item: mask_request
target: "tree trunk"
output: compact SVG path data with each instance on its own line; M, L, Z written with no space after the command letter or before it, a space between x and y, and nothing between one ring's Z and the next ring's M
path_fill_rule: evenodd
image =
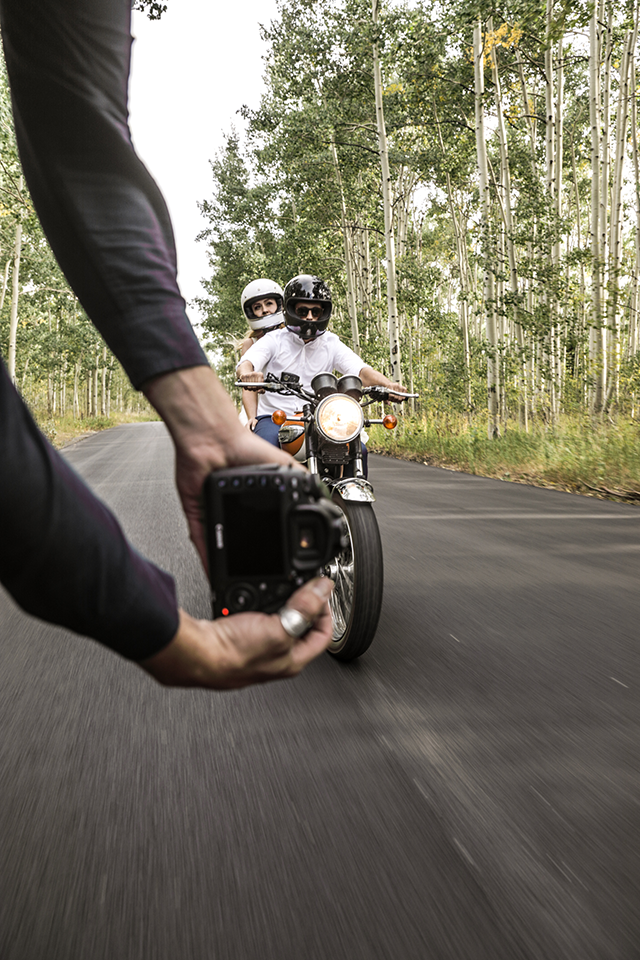
M505 230L505 240L508 262L509 286L513 307L513 315L516 339L520 355L521 373L519 408L519 418L524 426L526 419L526 380L524 344L524 334L521 324L519 300L520 302L514 235L514 227L511 203L511 186L507 137L502 108L502 96L498 65L497 48L492 51L492 67L500 149L501 166L500 189L502 193L501 208Z
M101 415L106 417L106 408L107 404L106 399L107 375L107 364L106 366L107 353L106 344L103 348L102 359L102 373L101 396Z
M619 93L617 108L616 133L616 146L611 207L609 244L610 256L609 276L610 290L608 302L608 322L612 338L611 377L610 392L618 398L621 357L620 329L618 305L619 297L619 278L622 262L622 245L621 240L623 172L626 149L626 142L630 67L636 40L636 29L627 32L625 39L620 67Z
M593 408L596 412L602 410L606 376L604 330L602 322L602 275L601 271L602 253L600 245L601 232L600 227L601 208L600 199L601 174L600 151L601 142L600 87L599 53L600 44L598 14L595 8L590 21L589 85L591 141L591 246L592 272L592 309L590 343L590 373L593 380Z
M629 355L633 358L638 348L638 293L640 269L640 164L637 127L638 122L636 96L636 66L634 60L631 66L631 119L635 198L636 214L635 239L635 260L632 279L632 293L630 323Z
M14 244L12 287L12 296L10 312L8 367L9 376L15 385L16 379L16 352L18 317L18 305L20 290L19 280L21 253L22 235L23 231L21 219L16 224ZM19 189L21 193L23 186L23 179L21 175L19 182Z
M393 381L402 383L400 340L397 304L395 249L392 212L391 179L383 105L381 69L380 64L378 42L375 38L372 46L374 83L378 140L382 177L382 193L384 216L387 269L387 293L390 360L390 376ZM372 0L372 16L374 27L378 26L379 0Z
M6 262L3 274L2 285L2 289L0 295L0 314L4 306L4 305L8 283L8 278L11 266L12 259L9 257Z
M497 332L495 310L494 275L490 258L490 202L488 165L485 136L483 95L484 91L484 58L482 28L482 23L478 21L474 30L475 106L476 141L479 175L482 227L482 248L484 283L484 306L486 334L489 345L487 359L488 429L489 439L499 435L498 416L499 376Z
M349 241L346 208L342 179L335 142L332 138L331 145L332 155L340 197L341 219L345 263L347 294L347 303L352 336L352 345L354 352L360 354L360 348L355 291L353 264L353 259Z

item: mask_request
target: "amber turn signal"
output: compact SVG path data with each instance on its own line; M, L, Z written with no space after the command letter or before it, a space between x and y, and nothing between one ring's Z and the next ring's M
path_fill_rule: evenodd
M384 428L390 429L394 429L397 425L397 417L391 414L384 415L383 422Z
M286 421L287 417L285 412L281 410L277 410L273 412L271 419L274 423L279 426L283 425Z

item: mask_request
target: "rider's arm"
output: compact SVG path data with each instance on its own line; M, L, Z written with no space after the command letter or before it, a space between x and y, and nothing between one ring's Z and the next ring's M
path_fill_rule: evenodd
M242 357L236 368L239 379L256 371L260 371L265 369L272 358L275 340L273 335L269 335L261 338L253 343L253 344Z
M258 403L258 391L243 390L242 395L242 401L244 409L248 419L248 425L250 428L254 426L257 417Z
M394 394L399 395L406 393L407 389L402 385L392 381L380 372L375 370L366 364L362 369L358 372L364 386L380 386L389 388L393 388Z

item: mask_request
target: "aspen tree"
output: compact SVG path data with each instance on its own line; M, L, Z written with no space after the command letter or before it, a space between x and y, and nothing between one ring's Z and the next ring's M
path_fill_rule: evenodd
M388 326L390 357L390 378L396 382L402 383L401 353L397 305L397 294L395 248L392 211L391 184L388 149L383 107L382 82L378 40L375 34L372 45L373 59L373 71L378 142L382 176L382 192L384 219L386 254ZM374 30L378 27L380 0L372 0L372 17Z
M12 382L16 383L16 352L18 317L18 306L20 291L20 268L23 230L22 219L22 211L20 211L16 225L14 244L12 282L12 295L10 313L9 338L8 365L8 372ZM24 186L22 174L19 179L18 193L21 194Z
M590 342L590 366L594 384L593 397L593 409L598 412L603 406L606 369L604 330L602 322L602 283L601 264L602 256L600 244L601 233L600 228L601 209L600 198L601 172L600 153L601 127L600 74L599 66L600 50L600 42L598 12L595 6L590 21L589 87L591 140L591 230L592 314Z
M354 288L354 280L353 261L349 239L346 208L342 178L335 141L333 137L330 144L340 198L341 224L343 239L347 293L347 305L351 329L353 350L360 354L360 346L356 300Z
M470 355L468 301L469 287L467 279L468 273L466 259L466 245L456 211L450 174L447 169L445 174L447 189L447 198L455 236L460 283L460 294L459 303L461 315L461 325L463 337L463 348L465 372L465 400L468 412L472 404L471 385L471 372ZM445 156L445 147L435 102L433 103L433 110L439 141L443 156Z
M490 207L489 176L485 134L483 97L484 91L484 55L482 31L482 22L478 21L474 30L475 104L476 147L478 163L482 226L482 249L484 284L484 314L487 340L489 345L487 360L488 428L489 439L499 435L498 416L499 383L498 372L499 368L493 266L490 259Z
M607 5L607 18L603 68L601 81L602 90L601 144L600 151L601 173L600 198L600 251L602 278L602 308L603 338L601 375L602 379L602 406L606 405L607 388L609 375L610 357L609 345L610 333L607 323L608 297L608 239L609 205L610 151L610 121L611 75L613 40L613 4L608 0Z
M526 377L523 328L520 321L519 290L514 234L514 226L511 201L511 183L507 135L502 107L502 92L499 74L497 45L493 47L491 55L497 122L497 129L499 140L501 168L500 185L502 196L500 207L504 223L505 239L508 261L509 288L513 306L515 331L522 369L521 377L522 387L522 401L519 405L521 418L524 424L527 418L526 405Z
M631 114L632 148L634 175L634 191L636 218L635 229L635 258L633 267L629 341L629 356L633 357L638 349L638 299L640 264L640 162L638 146L638 134L637 127L638 121L636 95L636 69L635 60L632 60L631 69Z
M637 37L635 29L628 31L625 37L620 67L619 91L616 118L616 145L610 221L610 266L609 270L610 288L608 303L608 319L612 337L613 348L612 355L612 373L609 394L618 397L621 355L621 343L618 305L619 297L619 278L622 260L621 224L623 172L626 150L626 143L630 68Z

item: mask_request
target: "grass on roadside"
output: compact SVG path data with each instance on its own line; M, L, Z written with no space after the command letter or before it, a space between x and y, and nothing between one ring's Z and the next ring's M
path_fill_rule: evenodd
M388 431L381 427L371 427L370 451L447 467L474 474L541 485L548 485L571 491L640 500L640 424L621 419L617 423L584 417L564 417L553 428L535 424L527 433L516 425L506 429L501 437L491 440L487 437L486 422L469 425L465 419L447 416L399 421L396 431Z
M36 410L35 418L41 430L54 446L60 448L78 437L104 430L123 424L145 422L160 419L153 411L139 414L127 413L112 413L109 417L105 416L74 418L69 415L62 417L50 417L46 414L40 415Z

